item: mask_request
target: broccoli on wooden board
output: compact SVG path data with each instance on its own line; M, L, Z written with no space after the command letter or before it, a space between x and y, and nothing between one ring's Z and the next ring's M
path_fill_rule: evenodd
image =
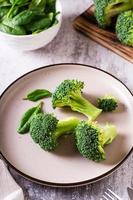
M118 17L116 24L116 31L118 39L124 44L128 45L133 47L133 10L129 10L131 11L128 11L121 13Z
M96 19L100 27L105 28L111 25L112 21L112 18L127 10L131 10L129 9L133 8L133 4L132 0L94 0L95 8L96 9L95 12Z

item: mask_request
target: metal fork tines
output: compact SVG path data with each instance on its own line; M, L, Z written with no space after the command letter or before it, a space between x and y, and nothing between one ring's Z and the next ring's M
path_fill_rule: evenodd
M101 199L99 200L122 200L120 197L111 190L109 189L107 189L104 193Z

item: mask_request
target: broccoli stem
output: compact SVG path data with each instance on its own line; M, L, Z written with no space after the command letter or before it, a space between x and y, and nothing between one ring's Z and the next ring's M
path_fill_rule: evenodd
M78 118L74 117L70 117L70 118L64 120L60 120L57 125L56 130L54 134L54 135L56 139L65 134L71 134L74 130L78 124L80 120Z
M123 3L125 2L121 3L121 5L118 4L117 6L117 3L115 7L115 5L111 5L107 6L107 8L105 10L105 14L109 20L111 16L112 17L124 11L131 9L132 6L131 3L127 2L129 3Z
M72 94L71 105L70 105L72 109L72 110L77 111L85 115L91 120L95 120L102 111L103 110L99 109L96 107L82 96L83 95L77 94Z
M103 129L103 138L104 136L103 141L103 146L107 144L113 143L112 142L117 135L117 131L115 126L113 125L107 124Z

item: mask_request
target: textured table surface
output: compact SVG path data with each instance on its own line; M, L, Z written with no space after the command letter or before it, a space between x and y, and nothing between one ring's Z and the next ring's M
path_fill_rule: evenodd
M49 64L65 62L71 62L82 63L92 65L103 69L111 73L116 76L126 84L133 93L133 64L130 63L117 55L94 42L74 30L72 26L72 22L74 18L85 10L92 2L88 0L78 0L74 1L68 0L62 0L63 12L63 21L61 29L57 36L49 45L42 49L31 52L21 52L9 49L5 46L1 46L0 61L0 93L13 81L20 76L25 73L33 69ZM27 200L80 200L78 199L87 200L99 200L102 193L105 188L111 186L116 193L121 196L123 200L128 200L128 197L126 189L127 186L133 186L133 153L122 166L118 170L108 177L96 183L82 187L69 189L58 189L41 186L37 184L31 182L25 179L11 170L12 174L18 183L23 189Z

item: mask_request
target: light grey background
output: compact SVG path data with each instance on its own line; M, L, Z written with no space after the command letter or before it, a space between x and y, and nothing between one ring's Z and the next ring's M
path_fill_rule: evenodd
M25 73L33 69L49 64L65 62L73 62L86 64L95 66L103 69L111 73L116 76L128 86L131 91L133 91L133 65L127 61L101 46L84 36L74 30L72 26L73 19L81 13L91 5L91 0L61 0L63 8L63 21L62 26L56 38L48 45L44 48L31 52L21 52L11 49L10 49L5 46L1 46L0 57L0 93L13 81L20 76ZM11 171L14 177L23 189L27 200L94 200L99 200L105 188L111 186L114 191L124 199L122 200L128 200L128 197L126 189L127 186L133 186L133 153L128 159L118 170L108 177L96 183L86 186L77 188L69 189L58 189L41 186L37 184L33 183L18 175L12 170Z

